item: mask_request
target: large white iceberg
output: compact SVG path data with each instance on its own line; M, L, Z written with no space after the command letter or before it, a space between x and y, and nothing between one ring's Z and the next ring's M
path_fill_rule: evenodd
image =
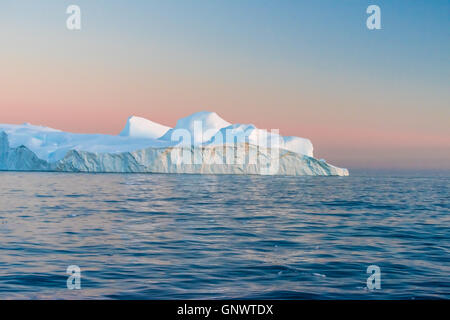
M348 176L348 170L336 167L313 157L313 145L308 139L296 137L283 137L278 132L259 129L253 125L231 124L212 112L199 112L179 120L174 128L167 127L143 118L135 117L129 118L124 129L119 135L89 134L77 134L29 124L17 125L0 124L0 170L39 171L84 172L162 173L236 174L305 175L333 175Z

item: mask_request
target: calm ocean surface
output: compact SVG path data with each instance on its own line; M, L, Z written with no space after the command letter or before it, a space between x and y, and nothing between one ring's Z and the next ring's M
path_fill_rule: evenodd
M83 299L87 298L114 299L202 299L206 298L301 299L389 299L450 298L450 231L449 174L351 173L351 177L288 177L140 174L77 174L0 172L0 299ZM366 289L367 268L371 264L381 268L381 289L372 292ZM68 290L66 269L70 264L81 267L81 290Z

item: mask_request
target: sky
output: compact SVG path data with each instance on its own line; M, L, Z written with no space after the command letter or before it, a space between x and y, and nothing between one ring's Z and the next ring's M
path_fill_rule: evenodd
M0 123L31 123L73 132L119 134L129 116L136 115L173 127L178 119L200 110L214 111L227 121L234 123L251 123L263 129L279 129L281 134L310 138L313 143L316 156L341 167L376 169L450 169L450 0L398 0L389 1L328 0L310 1L292 0L114 0L0 0ZM66 9L71 3L81 7L81 30L71 31L66 28ZM381 8L381 30L368 30L366 8L373 3Z

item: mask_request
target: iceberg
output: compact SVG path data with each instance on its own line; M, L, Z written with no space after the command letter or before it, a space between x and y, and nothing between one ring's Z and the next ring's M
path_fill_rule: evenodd
M310 140L298 137L283 137L275 130L258 129L253 124L231 124L213 112L202 111L178 120L175 127L171 128L143 118L133 116L128 119L124 128L119 135L70 133L42 126L37 126L26 123L22 125L0 124L0 171L45 171L68 172L129 173L169 173L289 175L299 176L303 175L348 176L348 170L336 167L323 160L314 159L313 146Z

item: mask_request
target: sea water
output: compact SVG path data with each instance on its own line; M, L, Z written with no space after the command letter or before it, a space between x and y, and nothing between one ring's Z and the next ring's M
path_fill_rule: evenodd
M449 174L354 172L348 177L306 177L152 174L91 174L0 172L0 299L207 299L397 299L450 298L450 235ZM68 266L79 266L80 289L69 290L67 281L70 275L66 273ZM379 267L379 289L369 289L367 268L374 265Z

